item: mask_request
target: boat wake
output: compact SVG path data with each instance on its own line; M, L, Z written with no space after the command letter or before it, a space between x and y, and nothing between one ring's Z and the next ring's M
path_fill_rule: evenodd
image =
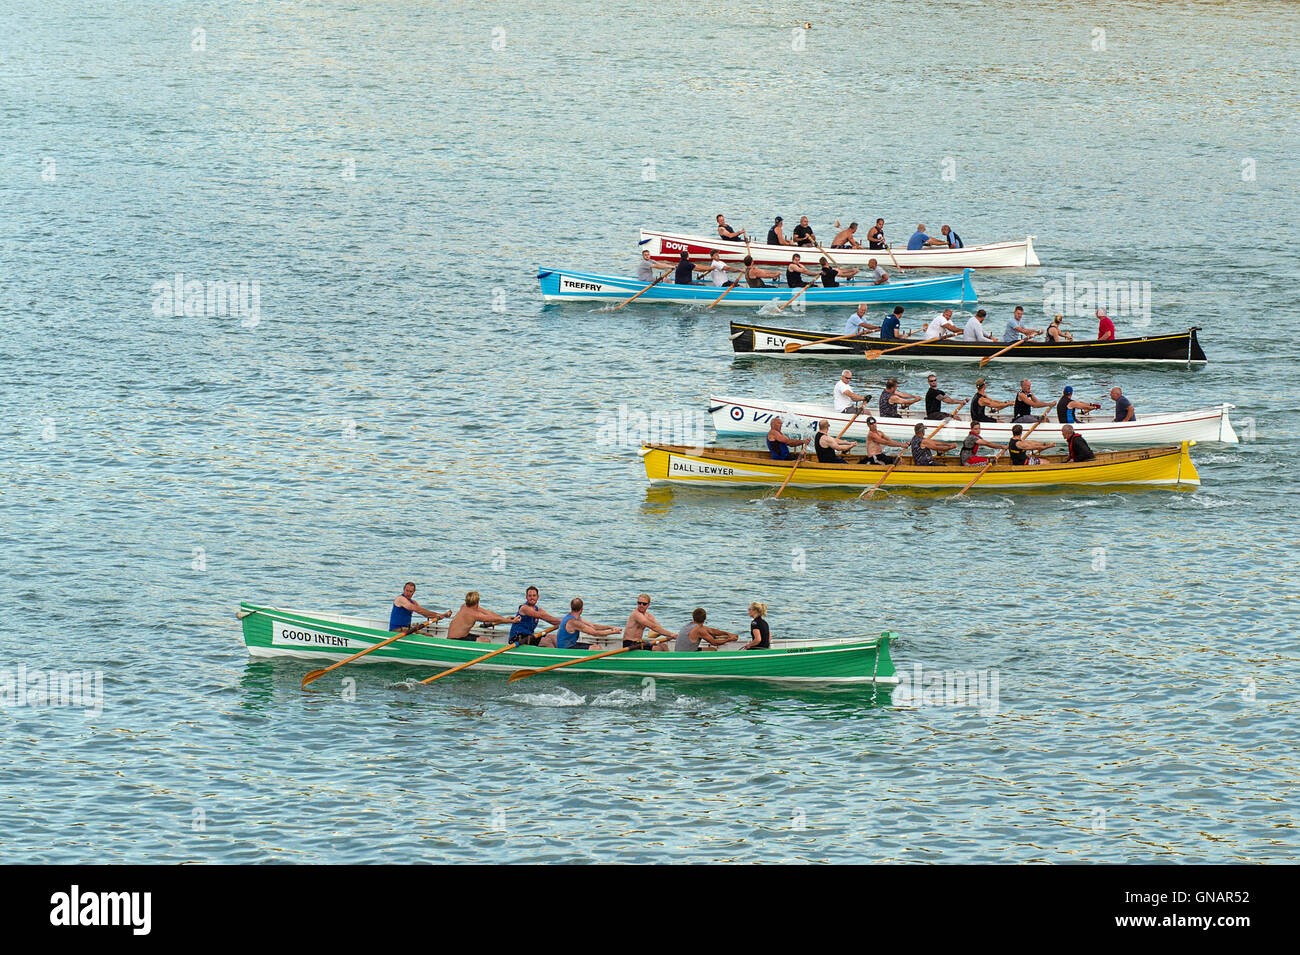
M545 707L570 707L587 705L600 707L627 708L640 705L646 701L640 692L627 689L617 689L589 697L574 692L566 688L560 688L558 692L550 692L513 695L511 699L529 705Z

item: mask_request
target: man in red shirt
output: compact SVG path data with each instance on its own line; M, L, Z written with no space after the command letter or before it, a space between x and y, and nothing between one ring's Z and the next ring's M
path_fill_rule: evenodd
M1096 309L1096 316L1099 320L1098 337L1098 341L1114 341L1116 338L1116 328L1111 318L1107 316L1103 308Z

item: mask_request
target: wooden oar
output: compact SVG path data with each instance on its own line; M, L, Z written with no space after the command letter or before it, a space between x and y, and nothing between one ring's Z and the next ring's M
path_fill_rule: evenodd
M842 438L847 431L862 413L861 407L837 435L837 439Z
M796 457L795 462L791 468L790 472L774 496L778 499L790 481L798 467L804 457L804 452L800 451ZM815 441L815 435L813 440Z
M724 299L730 292L740 284L741 278L742 277L738 276L735 283L727 287L722 294L712 301L706 310L711 309Z
M913 342L883 350L867 350L862 357L869 360L874 359L889 353L923 344L933 343L939 341L943 341L953 337L961 333L952 333L935 339L923 339ZM788 344L785 349L790 350Z
M398 640L413 634L427 626L432 621L426 621L414 627L407 628L395 635L354 654L325 668L312 671L305 675L301 685L304 689L308 685L327 673L373 651L377 650Z
M824 250L820 245L815 243L817 248L831 263L834 267L839 268L838 264L829 253Z
M958 492L957 497L962 496L996 463L998 459L1007 449L1004 448L996 453L991 461L980 470L978 474L964 487ZM1022 441L1028 438L1038 426L1042 424L1054 409L1049 408L1029 430L1021 438Z
M892 249L887 243L885 250L889 252L890 258L899 273L903 272L903 267L899 264L892 251Z
M987 363L1005 353L1037 336L1041 332L1036 332L1033 334L1022 338L1002 349L990 355L983 357L978 364L980 368L984 367Z
M874 493L884 482L901 461L902 454L900 453L894 464L889 467L882 475L875 485L859 496L860 499L864 497L870 498ZM948 425L948 421L945 421L927 435L926 438L932 438ZM964 399L953 412L954 416L959 411L960 407L966 403L969 399Z
M517 671L510 676L506 682L510 683L545 672L569 666L583 664L598 659L640 649L640 642L637 646L619 648L535 669L526 669ZM669 637L663 637L649 642L652 646L663 642Z
M857 338L862 337L856 333L855 334L841 335L829 338L799 343L787 343L784 347L785 352L791 353L804 347L832 342L850 338Z
M512 649L516 649L518 645L510 642L508 638L505 645L488 653L434 675L424 680L418 681L418 685L426 685L437 680ZM543 632L538 636L544 636L558 629L558 624Z
M777 311L779 312L799 298L802 294L812 287L812 282L804 284L797 293L784 303L778 307Z
M670 273L674 270L674 266L669 266L661 275L639 292L616 306L612 311L616 311L629 304L658 284Z

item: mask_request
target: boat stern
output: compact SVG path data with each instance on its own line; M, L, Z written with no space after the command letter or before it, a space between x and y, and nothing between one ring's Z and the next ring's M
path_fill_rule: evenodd
M896 669L890 651L890 647L896 636L892 631L884 631L877 640L875 648L876 656L874 670L874 682L893 685L899 682Z
M1235 444L1240 443L1237 435L1232 426L1228 412L1235 409L1234 405L1225 402L1221 407L1218 442L1228 444ZM1251 425L1248 418L1248 432Z
M544 302L557 297L560 289L560 274L554 270L538 268L538 278Z
M670 456L668 452L662 448L654 446L642 446L638 452L643 461L647 478L651 483L667 481L668 471Z
M1025 244L1025 259L1024 264L1026 267L1039 266L1041 264L1034 248L1033 241L1037 236L1027 234Z
M979 301L973 286L972 278L973 270L969 268L963 269L962 288L962 299L961 304L975 304Z
M755 349L755 339L753 326L740 326L732 321L730 337L734 353L752 353Z
M1196 442L1183 441L1180 446L1177 475L1175 482L1176 486L1187 485L1193 487L1199 487L1201 483L1198 471L1190 458L1189 447Z

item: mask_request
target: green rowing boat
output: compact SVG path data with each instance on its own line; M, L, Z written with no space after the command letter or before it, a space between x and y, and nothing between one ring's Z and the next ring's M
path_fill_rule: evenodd
M701 652L632 651L569 666L558 672L602 673L638 677L809 682L898 684L898 677L889 651L892 635L887 632L873 639L849 638L834 640L786 641L768 650ZM381 621L331 614L308 614L243 602L240 607L244 641L251 656L335 662L393 636ZM492 649L481 642L447 639L445 622L398 640L361 658L356 662L383 662L446 668L467 662ZM567 650L522 645L476 665L476 669L510 672L594 656L597 651ZM507 629L477 628L474 633L502 646ZM615 637L611 646L621 645Z

